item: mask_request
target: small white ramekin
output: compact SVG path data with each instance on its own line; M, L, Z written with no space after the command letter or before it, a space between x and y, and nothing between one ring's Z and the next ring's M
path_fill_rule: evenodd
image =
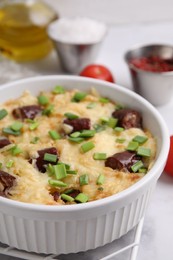
M147 206L156 183L164 167L169 149L169 135L164 122L157 110L147 101L138 95L120 86L110 83L98 80L88 78L72 76L43 76L22 80L1 86L0 91L0 103L8 99L17 97L25 90L29 90L34 94L38 94L39 91L50 90L56 85L62 85L68 89L77 88L83 91L90 90L92 86L97 89L102 95L125 105L141 111L143 118L144 127L149 129L155 137L157 142L157 154L155 163L151 170L138 182L120 193L100 200L83 204L60 206L48 206L23 203L0 197L0 242L4 243L22 250L30 251L47 254L52 253L57 254L84 251L105 245L125 234L136 225L145 214Z

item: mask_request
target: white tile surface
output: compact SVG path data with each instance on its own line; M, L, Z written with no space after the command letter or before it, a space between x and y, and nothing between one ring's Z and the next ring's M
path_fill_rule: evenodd
M155 192L146 215L142 236L140 249L137 260L153 260L151 259L160 260L173 260L173 248L172 244L173 238L173 230L172 226L173 212L173 178L170 177L163 173L158 182L157 188ZM168 43L173 44L173 22L164 22L166 23L161 23L141 25L116 26L111 28L103 45L102 46L97 62L101 63L109 67L117 80L117 83L126 87L132 88L128 70L123 58L124 53L127 49L136 44L151 43ZM62 72L57 61L56 56L53 54L42 62L23 64L21 68L26 69L22 76L25 76L25 72L29 70L31 74L61 74ZM169 128L170 131L173 135L173 98L170 103L163 107L159 107L158 109L163 116ZM9 71L9 76L5 81L13 80L15 71ZM0 260L12 260L11 258L0 256ZM3 77L2 72L2 67L0 67L0 80L1 82ZM21 77L21 73L20 73L16 77ZM118 258L118 260L124 260L124 258ZM21 66L14 64L15 66ZM91 258L87 260L93 259Z

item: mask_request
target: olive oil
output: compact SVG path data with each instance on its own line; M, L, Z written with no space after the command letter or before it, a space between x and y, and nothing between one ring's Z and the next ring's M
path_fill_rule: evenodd
M39 1L22 0L20 1L8 0L4 0L2 4L0 1L0 53L8 57L17 61L30 61L39 59L45 56L50 52L52 48L52 44L47 34L46 29L48 24L53 20L57 19L57 14L49 7Z

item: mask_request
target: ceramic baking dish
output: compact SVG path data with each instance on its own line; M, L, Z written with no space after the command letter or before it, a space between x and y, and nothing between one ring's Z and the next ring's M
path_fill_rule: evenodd
M39 91L50 90L56 85L61 85L68 89L76 88L83 91L88 91L93 87L97 89L101 95L121 103L128 107L132 107L142 112L143 120L143 125L150 130L156 139L157 143L157 154L155 163L151 170L138 182L129 188L118 194L96 201L83 204L60 206L53 206L29 204L23 203L0 197L0 242L1 242L20 249L40 253L53 253L57 254L84 251L105 245L125 234L135 226L145 214L152 193L156 183L164 167L169 148L169 135L164 122L157 110L147 101L135 93L120 86L102 81L87 78L72 76L42 76L18 81L1 86L0 91L0 103L11 98L17 98L25 90L29 90L34 94L38 94Z

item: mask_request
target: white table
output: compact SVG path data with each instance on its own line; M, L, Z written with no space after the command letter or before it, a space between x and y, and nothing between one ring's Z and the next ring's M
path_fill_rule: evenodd
M172 226L173 220L173 179L164 173L163 173L159 181L145 218L140 247L137 259L140 260L152 259L159 260L173 260L173 230ZM110 68L116 78L117 84L122 85L128 88L132 88L129 72L123 58L125 51L133 46L138 44L159 43L168 43L173 44L173 22L167 22L163 23L159 23L117 26L110 28L109 32L103 44L98 58L96 62L101 63ZM0 83L22 77L43 74L60 74L64 73L60 69L56 55L53 53L44 60L35 63L31 63L20 65L13 64L13 62L8 63L8 71L0 65ZM173 134L173 99L170 103L162 107L158 107L158 109L165 119L171 133ZM12 257L4 257L0 256L0 260L12 260Z

